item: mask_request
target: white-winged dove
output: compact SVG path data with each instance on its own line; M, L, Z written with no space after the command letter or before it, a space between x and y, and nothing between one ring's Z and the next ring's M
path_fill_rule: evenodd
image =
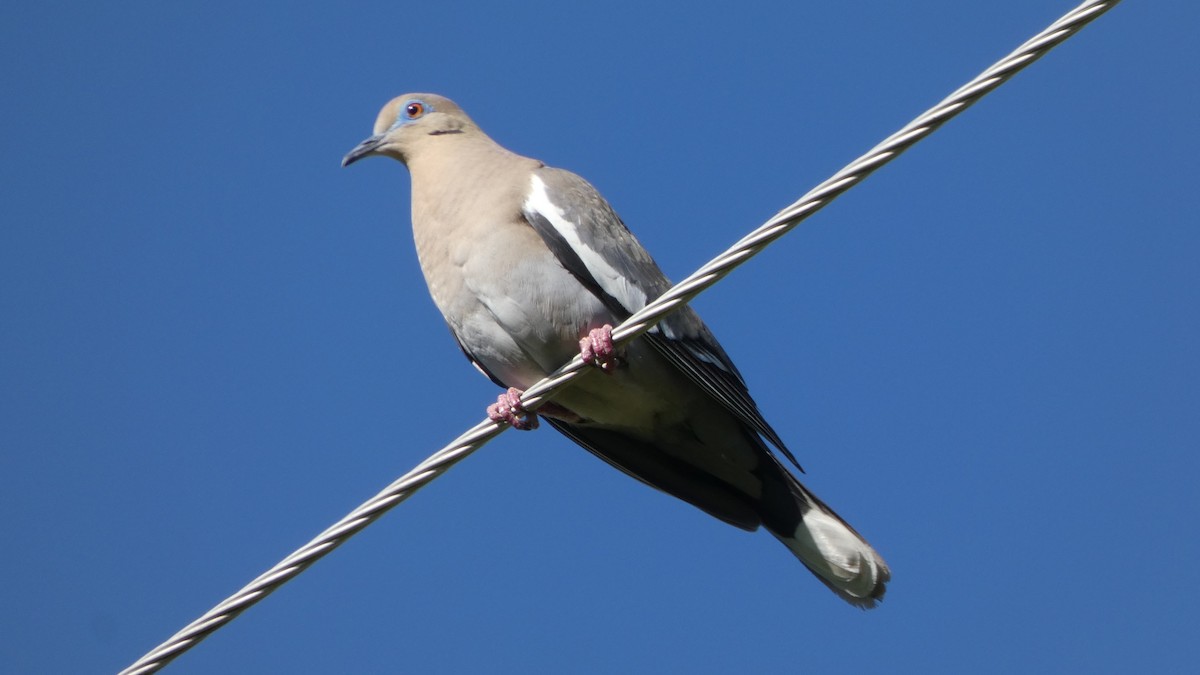
M552 426L611 465L730 524L750 531L763 525L835 593L856 606L871 607L883 597L890 573L886 563L853 528L805 488L769 449L768 442L795 464L795 459L761 415L736 367L692 308L684 306L618 354L612 348L611 327L669 288L669 281L599 193L581 177L510 152L493 141L451 100L432 94L408 94L390 101L379 114L372 135L345 156L343 166L372 155L390 156L407 165L412 178L412 223L419 260L432 296L463 351L478 368L507 391L488 409L491 417L524 429L536 426L536 416L521 409L516 395L579 353L606 372L585 375L538 411Z

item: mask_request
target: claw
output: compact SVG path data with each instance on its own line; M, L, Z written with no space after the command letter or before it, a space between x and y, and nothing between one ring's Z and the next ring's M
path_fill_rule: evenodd
M507 391L499 395L496 403L488 406L487 410L488 418L495 422L504 422L518 430L532 430L538 428L539 424L536 414L525 410L520 400L521 390L510 387Z
M606 324L599 328L592 329L585 337L580 340L580 355L584 362L597 367L607 373L611 373L623 362L612 340L612 325Z

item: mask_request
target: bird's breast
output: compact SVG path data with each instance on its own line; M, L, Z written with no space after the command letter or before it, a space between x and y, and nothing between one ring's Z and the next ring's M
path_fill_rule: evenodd
M509 386L525 388L559 367L579 352L578 340L590 329L615 321L606 308L561 265L534 230L522 220L500 218L478 222L451 236L449 224L427 219L422 221L433 228L413 227L418 255L431 295L460 343L484 369Z

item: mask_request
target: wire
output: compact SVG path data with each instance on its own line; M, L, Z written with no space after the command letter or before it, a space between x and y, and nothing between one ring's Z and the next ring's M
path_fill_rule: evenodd
M614 344L624 344L653 327L667 314L687 302L839 196L1085 26L1117 4L1120 0L1088 0L1067 14L812 190L612 330ZM507 425L486 420L473 427L333 525L122 671L122 675L138 675L155 672L291 579L506 429ZM572 361L525 391L521 399L526 409L535 410L587 368L578 355Z

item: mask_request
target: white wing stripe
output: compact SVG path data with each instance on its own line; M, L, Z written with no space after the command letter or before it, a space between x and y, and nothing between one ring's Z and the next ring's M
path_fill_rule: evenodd
M531 190L524 204L525 210L537 212L544 217L578 256L597 283L603 290L615 298L630 312L636 311L644 307L647 301L646 294L606 261L602 255L583 242L576 224L567 219L563 210L555 205L548 195L545 182L535 174L531 177Z

